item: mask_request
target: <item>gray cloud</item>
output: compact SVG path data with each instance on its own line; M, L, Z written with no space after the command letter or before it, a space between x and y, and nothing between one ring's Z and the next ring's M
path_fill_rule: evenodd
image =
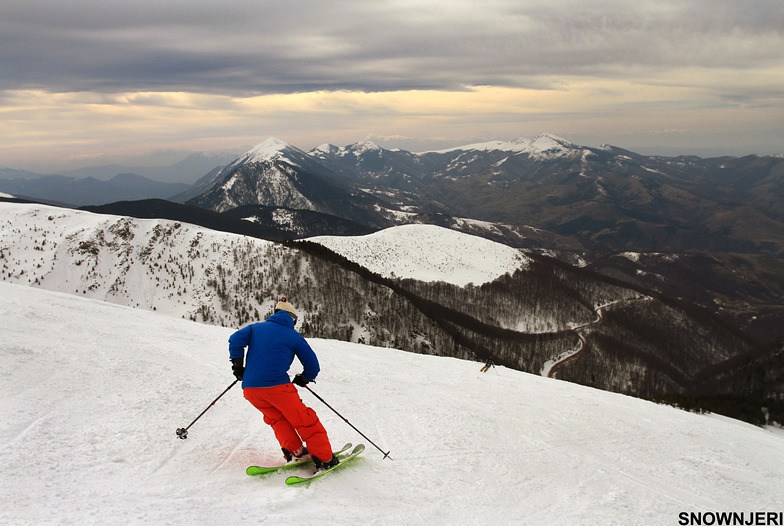
M410 2L230 1L112 2L80 0L4 0L0 13L0 89L42 89L50 91L119 91L180 90L207 93L287 93L316 90L390 91L404 89L461 89L479 84L547 88L557 76L633 76L643 70L665 70L671 68L746 68L782 65L784 10L779 0L678 0L582 2L555 0L545 5L537 1L489 1Z

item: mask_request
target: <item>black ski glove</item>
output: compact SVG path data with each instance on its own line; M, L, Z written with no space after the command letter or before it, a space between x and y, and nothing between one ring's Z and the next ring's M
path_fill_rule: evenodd
M304 377L302 374L297 374L292 381L292 383L299 386L304 387L308 384L308 382Z
M243 378L245 368L243 364L243 358L230 359L232 366L232 371L234 375L240 382Z

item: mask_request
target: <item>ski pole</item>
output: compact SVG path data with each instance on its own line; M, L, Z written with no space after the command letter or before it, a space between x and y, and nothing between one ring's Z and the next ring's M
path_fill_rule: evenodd
M394 460L389 455L391 451L385 452L352 424L342 415L325 401L324 399L317 394L306 385L304 387L336 414L341 418L370 443L377 449L384 454L384 458L389 458L390 460Z
M240 380L237 379L224 390L211 404L206 407L202 413L197 416L186 428L179 428L175 431L179 439L187 439L187 432L190 427L227 392Z

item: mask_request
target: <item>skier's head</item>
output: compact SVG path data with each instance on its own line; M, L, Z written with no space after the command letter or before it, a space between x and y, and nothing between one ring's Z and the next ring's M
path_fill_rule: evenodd
M298 317L295 310L293 306L288 302L286 297L282 297L275 307L275 312L282 311L286 311L290 315L296 323Z

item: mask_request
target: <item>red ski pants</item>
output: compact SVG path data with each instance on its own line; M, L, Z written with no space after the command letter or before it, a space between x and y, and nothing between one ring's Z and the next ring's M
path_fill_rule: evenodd
M255 407L263 413L265 423L271 426L281 447L295 453L304 441L310 455L327 462L332 456L332 448L325 430L314 410L304 405L300 398L296 387L290 382L282 385L266 388L247 388L243 390L245 398Z

